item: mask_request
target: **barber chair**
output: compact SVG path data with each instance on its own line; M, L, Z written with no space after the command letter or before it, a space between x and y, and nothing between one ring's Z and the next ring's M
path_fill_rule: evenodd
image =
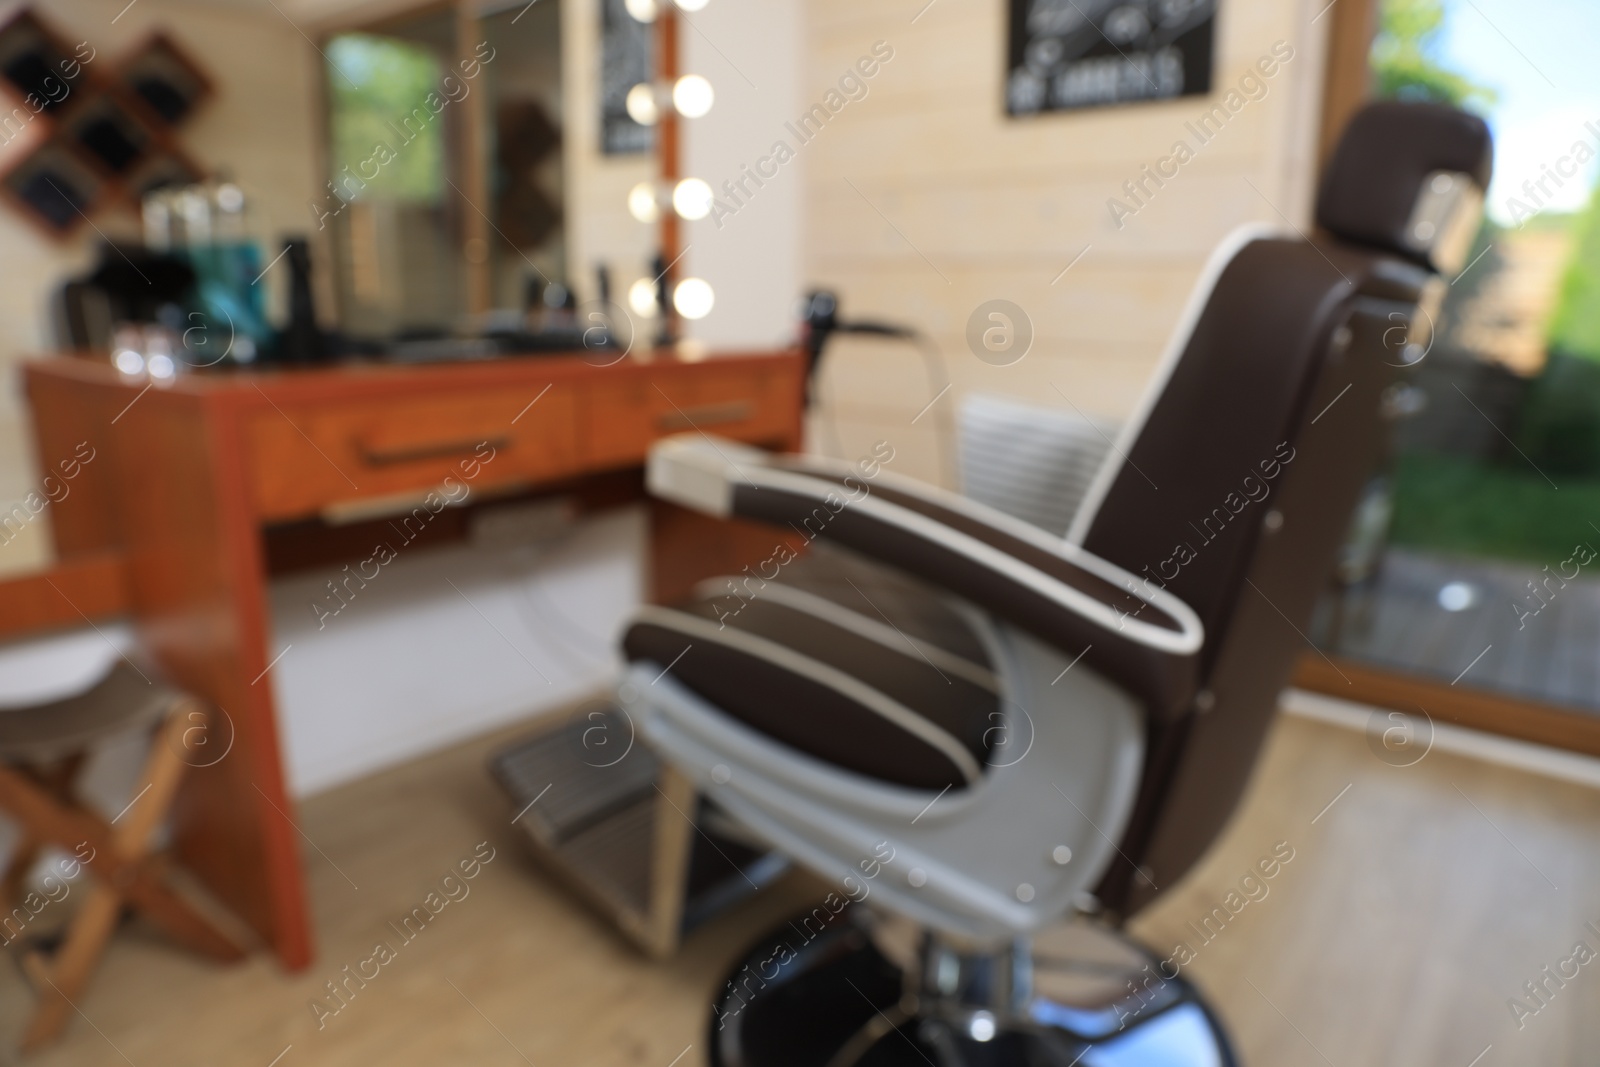
M711 1061L724 1067L878 1064L1233 1064L1222 1029L1173 961L1137 947L1116 929L1184 875L1215 840L1240 799L1363 485L1384 451L1383 394L1425 343L1426 305L1459 266L1478 225L1492 160L1489 133L1480 119L1436 105L1378 103L1357 114L1339 144L1317 198L1315 238L1251 228L1230 237L1211 259L1149 391L1090 485L1064 539L970 499L891 474L892 442L859 464L766 453L696 434L665 440L651 452L647 480L654 495L710 515L767 522L808 550L703 586L689 603L642 608L627 630L619 701L657 752L690 777L727 819L838 887L823 903L752 949L719 993L711 1018Z

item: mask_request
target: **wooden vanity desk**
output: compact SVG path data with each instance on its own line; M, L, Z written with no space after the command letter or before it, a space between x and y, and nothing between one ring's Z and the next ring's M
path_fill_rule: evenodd
M235 735L228 756L187 776L176 829L180 855L220 898L253 926L290 969L307 966L314 953L293 800L286 791L273 705L267 586L271 573L357 557L374 543L361 521L324 521L369 506L374 516L438 487L487 443L495 451L473 476L468 504L526 494L567 493L583 509L642 499L641 466L651 442L670 433L701 431L782 450L800 447L804 360L798 352L727 354L696 359L659 351L600 366L595 354L512 357L480 362L404 366L365 364L308 369L188 373L166 384L122 377L102 358L57 357L27 363L24 370L40 467L52 469L86 442L95 450L50 512L55 551L62 561L121 552L127 561L130 600L141 639L172 679L226 711ZM772 533L737 529L651 502L651 596L670 600L699 579L770 553ZM468 508L449 508L428 525L433 543L465 535Z

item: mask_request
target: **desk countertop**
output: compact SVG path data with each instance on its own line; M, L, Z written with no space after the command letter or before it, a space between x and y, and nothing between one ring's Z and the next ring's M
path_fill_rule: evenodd
M58 356L25 365L28 394L36 412L49 412L43 455L69 455L80 440L98 448L115 438L144 440L136 456L186 435L206 448L245 487L253 517L272 523L307 517L330 505L434 486L480 445L498 460L479 484L502 489L641 464L652 442L669 433L699 430L758 444L796 439L803 360L797 351L692 355L672 350L647 350L606 364L596 352L429 364L346 363L320 367L192 371L164 381L120 374L106 359ZM130 485L144 481L140 460L118 479ZM109 469L94 468L93 481L109 476ZM73 526L70 505L57 516Z
M700 352L682 349L642 349L619 357L606 352L514 354L490 359L417 363L351 361L315 366L270 366L190 371L154 386L168 393L195 397L266 394L274 399L339 399L357 395L372 397L391 390L413 393L431 388L479 388L537 380L554 381L588 377L601 368L620 378L674 374L674 368L691 368L705 364L758 366L795 358L794 350ZM25 373L105 387L139 390L153 383L146 375L122 375L103 354L56 353L28 359Z

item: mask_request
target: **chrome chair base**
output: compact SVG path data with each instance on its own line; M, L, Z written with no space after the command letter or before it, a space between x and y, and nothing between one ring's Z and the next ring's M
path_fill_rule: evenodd
M885 941L878 919L858 907L845 907L835 914L822 907L796 917L760 939L732 970L712 1009L709 1044L712 1067L1237 1067L1219 1019L1186 979L1152 977L1156 959L1119 933L1097 925L1076 939L1073 958L1032 959L1013 950L961 956L953 966L951 949L928 937L910 958Z

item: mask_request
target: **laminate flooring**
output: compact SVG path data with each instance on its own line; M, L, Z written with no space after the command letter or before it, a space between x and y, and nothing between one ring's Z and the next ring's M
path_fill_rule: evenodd
M176 950L136 922L121 929L62 1042L21 1062L13 1049L33 997L15 967L0 967L0 1061L49 1067L416 1067L463 1064L479 1067L699 1067L710 997L743 946L819 892L805 875L794 875L691 935L677 957L659 964L639 956L533 866L484 767L485 754L514 731L478 740L309 799L299 809L320 954L304 974L284 974L264 952L233 968L214 967ZM1240 814L1200 866L1133 924L1137 935L1164 952L1181 940L1197 953L1188 971L1224 1016L1246 1067L1420 1065L1593 1064L1600 1046L1600 960L1583 967L1537 1005L1523 987L1561 965L1580 941L1600 953L1600 880L1600 791L1438 751L1403 769L1380 761L1359 732L1281 716ZM445 871L486 843L495 856L424 931L399 949L335 1016L311 1006L383 939L399 943L390 926L423 900ZM1205 944L1193 929L1254 864L1277 848L1294 850L1264 897L1247 905ZM1517 1019L1508 1004L1515 997L1540 1011Z

